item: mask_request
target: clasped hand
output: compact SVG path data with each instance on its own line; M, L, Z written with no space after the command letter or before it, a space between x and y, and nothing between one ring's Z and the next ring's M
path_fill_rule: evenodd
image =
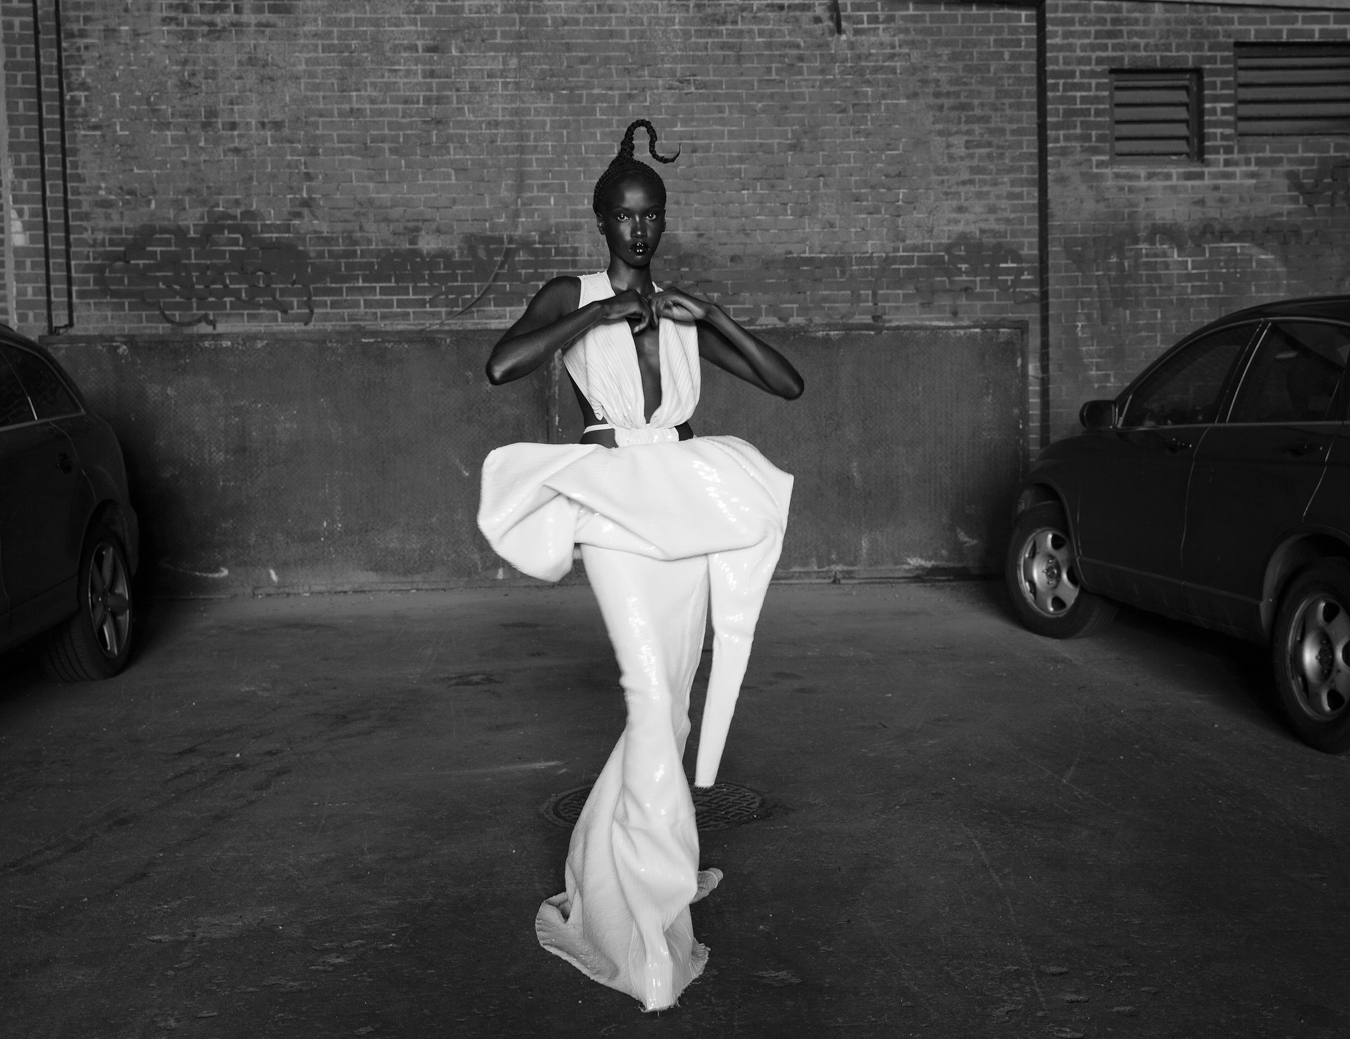
M657 293L650 297L645 297L632 288L617 294L609 300L606 316L607 320L630 320L634 336L657 326L659 318L691 322L706 320L714 305L675 288L671 288Z

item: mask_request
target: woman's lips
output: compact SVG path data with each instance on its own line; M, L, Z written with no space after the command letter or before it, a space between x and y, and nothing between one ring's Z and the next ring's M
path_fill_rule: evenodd
M636 255L645 255L647 251L647 245L642 242L636 242L631 244L630 249Z

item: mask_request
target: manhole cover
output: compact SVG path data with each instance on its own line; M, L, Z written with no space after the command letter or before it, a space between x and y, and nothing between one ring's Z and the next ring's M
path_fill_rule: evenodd
M762 816L766 808L766 801L762 795L746 787L730 783L719 783L708 789L692 789L697 828L702 831L719 830L751 821ZM591 790L591 786L583 786L554 795L540 808L544 817L557 826L569 829L573 827Z

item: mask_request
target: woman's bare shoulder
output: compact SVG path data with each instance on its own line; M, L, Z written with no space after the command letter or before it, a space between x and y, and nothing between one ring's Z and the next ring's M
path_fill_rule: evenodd
M581 282L579 276L569 275L554 277L539 289L530 303L530 309L546 310L558 317L578 310L581 291Z

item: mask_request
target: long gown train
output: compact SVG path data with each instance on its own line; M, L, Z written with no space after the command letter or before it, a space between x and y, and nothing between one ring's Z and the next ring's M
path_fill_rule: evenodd
M536 933L542 946L567 960L595 980L635 996L650 1010L666 1006L703 970L708 950L694 940L688 905L696 895L699 847L693 804L681 761L689 731L689 693L701 655L708 597L707 561L703 556L665 562L585 544L582 557L618 658L627 707L626 727L595 784L573 832L565 871L566 891L543 903L536 920Z
M535 928L541 944L595 980L637 997L648 1011L668 1007L703 969L708 950L694 940L688 906L701 894L696 821L681 758L689 732L689 695L710 612L715 645L701 725L694 781L705 788L715 780L765 592L780 553L793 478L775 468L752 446L733 437L707 437L687 441L605 449L592 445L513 444L492 452L484 463L479 525L495 550L524 573L555 582L571 567L573 544L578 544L617 656L628 710L628 721L575 826L566 865L564 892L543 902Z

